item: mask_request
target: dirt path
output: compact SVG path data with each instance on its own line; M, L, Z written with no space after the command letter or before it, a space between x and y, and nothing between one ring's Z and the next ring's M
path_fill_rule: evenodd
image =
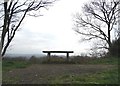
M97 72L102 72L100 71L108 70L114 67L114 65L81 65L65 64L41 64L39 65L33 65L27 68L21 69L15 69L10 71L6 73L3 73L3 83L9 83L7 84L13 83L28 84L39 84L50 83L48 82L52 79L54 79L54 77L60 76L64 74L73 74L75 75L80 74L78 75L83 74L81 75L89 73L93 74Z

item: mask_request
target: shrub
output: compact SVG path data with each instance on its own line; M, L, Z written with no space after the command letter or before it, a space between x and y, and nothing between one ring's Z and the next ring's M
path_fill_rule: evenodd
M78 64L86 64L94 59L95 58L89 57L85 56L87 57L79 56L73 56L75 57L71 59L72 62Z
M120 36L119 38L113 41L110 49L109 48L109 52L111 56L114 56L117 57L115 56L120 57L120 52L119 54L120 48Z

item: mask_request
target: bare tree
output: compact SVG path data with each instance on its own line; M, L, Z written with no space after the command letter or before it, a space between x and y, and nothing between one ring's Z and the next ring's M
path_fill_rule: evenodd
M90 40L95 39L99 40L98 39L104 42L104 43L106 43L98 48L103 48L109 50L110 46L111 48L112 39L113 39L111 35L112 35L112 31L114 31L117 26L118 21L117 17L118 19L118 13L119 15L120 8L118 8L118 6L120 3L120 1L118 0L94 0L89 3L85 4L84 3L83 9L83 13L79 14L80 13L76 13L75 17L74 15L75 21L74 19L75 23L75 27L73 28L75 31L83 36L84 36L84 40Z
M54 0L4 0L4 2L2 3L0 3L0 56L4 56L5 53L8 47L15 35L17 30L18 30L22 22L26 16L26 15L35 16L40 16L40 12L41 10L39 9L43 8L47 9L48 5L50 5L56 0L52 1ZM36 13L37 12L39 13Z

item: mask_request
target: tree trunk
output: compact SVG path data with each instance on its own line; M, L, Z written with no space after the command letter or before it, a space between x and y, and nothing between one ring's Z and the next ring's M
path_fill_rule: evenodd
M110 53L111 49L110 51L111 47L111 43L112 45L111 40L111 35L110 31L111 33L110 26L110 22L108 25L108 51L111 56L111 51Z
M8 16L7 7L7 2L4 2L4 24L2 33L0 43L0 58L1 60L3 55L2 54L2 50L4 46L5 37L7 32L7 20Z
M108 30L108 41L109 49L111 46L111 39L110 30Z
M0 39L0 62L2 59L2 43Z

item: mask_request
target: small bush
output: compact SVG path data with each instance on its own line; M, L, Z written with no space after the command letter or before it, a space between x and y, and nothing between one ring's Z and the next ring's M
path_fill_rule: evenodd
M38 57L40 58L33 56L29 59L29 61L30 63L35 64L41 64L45 61L48 59L45 57Z
M109 48L110 51L109 52L111 56L120 57L120 52L119 54L120 48L120 36L119 38L113 41L110 49Z
M79 64L86 64L96 58L87 57L79 56L75 56L70 60L74 63Z
M35 63L37 62L37 58L34 56L32 56L29 60L30 62Z

